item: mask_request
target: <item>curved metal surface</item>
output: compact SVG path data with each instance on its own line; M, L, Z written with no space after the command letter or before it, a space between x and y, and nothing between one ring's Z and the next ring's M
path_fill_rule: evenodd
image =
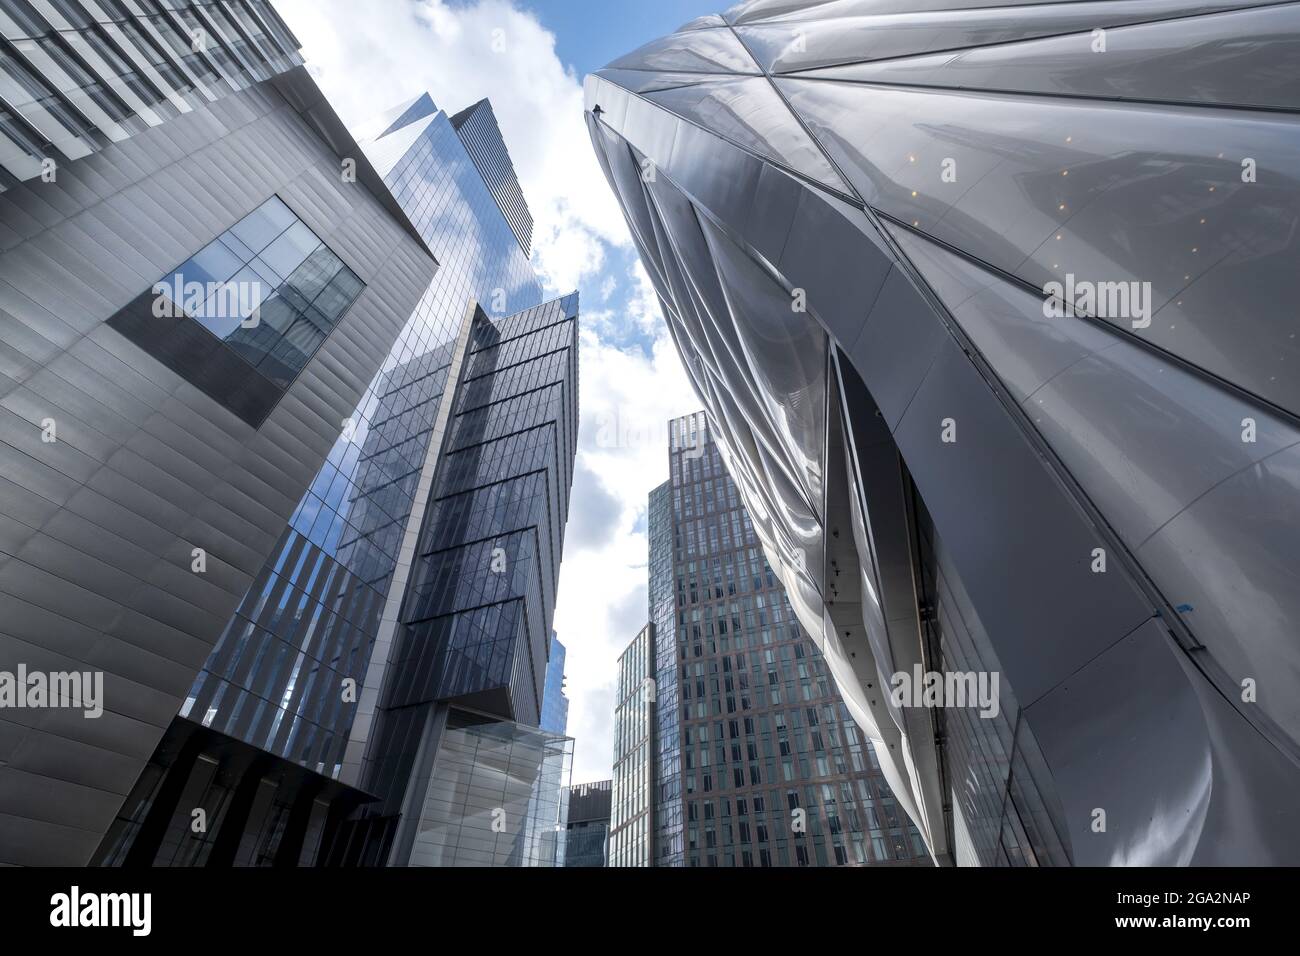
M586 80L587 125L717 439L773 566L936 859L968 863L1294 863L1300 860L1300 827L1277 803L1300 782L1300 586L1300 349L1287 304L1300 290L1295 261L1300 222L1300 131L1295 63L1300 44L1300 4L1155 2L1037 3L753 0L656 43ZM933 662L993 670L1001 677L1005 715L986 722L951 708L940 714L894 704L884 691L897 671ZM689 80L655 71L704 70L725 74ZM1106 51L1090 49L1103 28Z

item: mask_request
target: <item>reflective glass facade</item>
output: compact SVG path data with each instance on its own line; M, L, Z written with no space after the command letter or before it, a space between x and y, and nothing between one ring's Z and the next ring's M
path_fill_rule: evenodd
M679 704L673 713L680 727L684 866L831 866L930 862L923 839L891 792L871 743L858 728L839 695L821 653L800 626L782 586L763 555L760 543L710 432L704 413L672 421L670 454L673 533L670 544L675 581L675 628L655 635L656 643L672 647L678 670Z
M1003 864L1294 864L1300 857L1300 831L1277 795L1294 791L1300 762L1300 707L1296 707L1300 438L1296 332L1279 306L1300 291L1293 263L1300 208L1290 51L1300 31L1295 5L1151 0L1047 3L879 0L746 0L631 52L586 79L588 129L759 542L901 804L939 862ZM996 684L1005 707L884 695L897 677L929 673ZM1107 829L1093 829L1098 807L1107 807Z
M655 732L657 717L656 669L654 627L648 624L619 657L614 718L614 745L609 848L609 865L616 867L654 866L654 789L656 758Z
M681 736L678 718L679 692L677 652L671 642L652 640L653 677L655 681L653 771L650 781L651 837L651 858L655 866L681 866L683 859L684 835L681 797ZM676 629L676 601L673 551L674 521L672 485L670 480L652 490L648 499L647 529L648 543L648 591L651 633L673 633Z
M175 720L122 806L92 861L92 866L313 866L320 862L331 820L346 814L365 800L365 796L331 779L189 721Z
M402 807L432 784L420 759L438 733L439 716L447 701L536 728L539 724L577 435L577 297L574 293L493 323L479 309L466 332L458 385L447 408L446 435L431 482L428 512L414 547L410 581L380 691L362 787L384 797L371 830L400 825L390 860L404 862L416 821L396 819Z
M564 866L571 868L595 868L608 866L612 784L611 780L594 782L569 787L566 823Z
M450 118L452 123L515 235L524 256L530 255L533 221L489 102L483 99Z
M517 724L453 709L442 736L410 861L415 866L522 867L553 867L565 865L565 832L573 751L573 739Z
M493 199L444 113L429 107L411 112L368 147L392 192L439 261L438 271L357 407L342 422L342 434L296 510L284 537L246 597L192 691L183 715L332 777L339 774L358 698L343 694L346 679L363 685L384 604L391 590L399 545L417 504L416 493L451 364L456 334L471 296L486 304L526 306L540 301L539 286ZM391 156L390 141L400 141L401 153Z
M565 693L564 680L564 667L566 655L566 648L553 633L547 664L541 716L541 728L550 732L564 734L567 729L569 702Z

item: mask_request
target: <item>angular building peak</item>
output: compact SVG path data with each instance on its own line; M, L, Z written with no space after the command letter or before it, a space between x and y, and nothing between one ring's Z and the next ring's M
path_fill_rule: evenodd
M408 102L385 114L384 120L393 117L392 122L375 138L383 138L422 119L434 116L439 110L429 94L425 92Z
M531 243L533 220L524 197L510 156L489 100L485 98L450 117L450 121L512 229L525 256L531 255Z

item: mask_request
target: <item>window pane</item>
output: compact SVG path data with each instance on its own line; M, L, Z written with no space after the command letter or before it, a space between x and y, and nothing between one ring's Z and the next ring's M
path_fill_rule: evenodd
M261 251L261 258L279 274L287 276L292 274L320 244L320 241L306 225L296 221L267 247Z
M316 301L315 305L324 315L332 328L351 305L364 286L352 271L343 267Z
M297 218L278 198L274 197L234 226L230 231L255 253L261 252L274 240L289 227L298 222Z
M270 297L262 306L259 313L260 321L273 329L279 334L286 332L298 318L299 314L279 293Z
M259 425L279 397L270 384L286 389L314 354L365 286L278 197L274 196L154 285L147 293L162 301L173 300L181 309L160 311L158 300L153 305L156 314L179 318L182 311L259 373L260 377L240 381L236 373L227 385L209 380L199 386L249 422ZM182 337L189 365L160 345L157 337L138 324L138 314L124 312L109 321L120 331L181 374L193 378L199 368L220 358L202 350L222 347L217 341ZM253 403L233 396L246 385L256 393ZM257 324L247 329L242 324L255 316Z
M301 294L306 301L310 303L316 299L343 266L342 262L325 246L321 245L300 265L288 279L288 283Z
M178 270L183 276L186 282L217 283L226 281L240 269L244 262L219 240L208 245Z

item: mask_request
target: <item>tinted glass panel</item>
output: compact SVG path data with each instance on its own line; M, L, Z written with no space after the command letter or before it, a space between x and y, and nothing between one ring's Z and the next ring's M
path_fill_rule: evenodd
M113 319L109 324L250 422L258 426L363 290L365 284L277 197L272 197L165 277ZM235 355L244 362L235 374L229 363ZM238 398L232 393L239 388L247 394ZM206 329L209 337L198 331L194 323ZM249 382L261 383L250 390Z

